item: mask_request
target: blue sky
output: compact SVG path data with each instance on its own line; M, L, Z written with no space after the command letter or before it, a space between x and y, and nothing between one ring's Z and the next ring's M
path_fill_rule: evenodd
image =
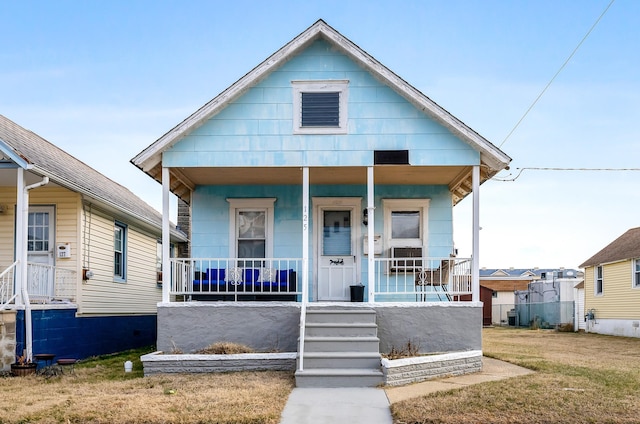
M161 187L128 162L131 158L320 18L514 158L510 171L499 173L499 179L514 179L521 168L640 168L640 1L617 0L512 135L504 140L612 0L338 1L120 1L25 1L0 1L0 40L0 113L24 127L30 129L131 190L160 209ZM525 171L514 181L490 181L481 187L481 267L558 267L575 268L629 228L640 226L640 171ZM471 197L455 207L455 240L461 256L470 255Z

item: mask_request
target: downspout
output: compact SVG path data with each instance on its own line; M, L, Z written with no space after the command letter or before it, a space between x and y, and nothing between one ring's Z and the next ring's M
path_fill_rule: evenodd
M22 301L25 307L25 339L26 361L32 361L32 346L33 342L31 310L29 297L27 288L28 288L27 258L28 254L28 223L29 201L29 191L36 188L43 186L49 183L49 177L44 176L41 181L24 187L23 192L22 229L21 227L21 259L20 263L22 283L21 288Z

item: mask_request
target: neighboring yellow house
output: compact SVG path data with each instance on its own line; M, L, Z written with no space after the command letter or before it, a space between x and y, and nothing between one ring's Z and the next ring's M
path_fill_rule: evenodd
M129 191L42 138L0 115L0 310L15 311L16 332L15 341L0 339L0 352L10 351L12 342L18 354L32 345L34 354L46 352L61 357L76 359L155 343L157 304L161 300L162 290L159 280L162 222L161 214ZM25 316L28 310L32 321L32 343L26 335ZM172 227L171 242L186 242L186 237ZM5 368L12 359L0 359L0 368Z
M601 250L581 265L585 270L585 309L587 322L586 331L604 334L633 337L640 337L640 227L629 230Z

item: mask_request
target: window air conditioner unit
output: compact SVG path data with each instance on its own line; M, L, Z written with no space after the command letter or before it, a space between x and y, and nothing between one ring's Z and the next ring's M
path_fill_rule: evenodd
M421 269L423 267L422 252L422 247L392 247L391 250L390 272L414 272Z

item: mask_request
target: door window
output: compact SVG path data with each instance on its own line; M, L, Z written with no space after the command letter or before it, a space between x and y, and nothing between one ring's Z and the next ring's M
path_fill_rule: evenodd
M347 210L341 211L324 210L323 215L323 255L328 256L352 256L351 229L351 211Z

